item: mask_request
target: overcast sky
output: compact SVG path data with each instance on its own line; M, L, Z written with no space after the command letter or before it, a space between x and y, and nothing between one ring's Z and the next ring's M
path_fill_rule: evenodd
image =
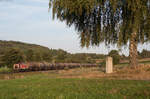
M60 22L57 20L52 20L50 11L49 13L48 10L48 6L49 0L0 0L0 40L10 40L19 41L36 44L42 45L51 48L55 49L59 49L60 48L72 53L80 53L84 52L93 53L103 53L107 54L111 49L116 49L116 47L113 47L109 48L101 44L100 47L95 47L87 49L86 48L82 49L80 46L80 41L76 32L73 27L71 28L67 27L64 23ZM144 46L139 46L139 48L137 48L141 51L144 47L146 49L150 49L150 44L148 45L145 44ZM124 54L128 55L128 48L127 48L123 50Z

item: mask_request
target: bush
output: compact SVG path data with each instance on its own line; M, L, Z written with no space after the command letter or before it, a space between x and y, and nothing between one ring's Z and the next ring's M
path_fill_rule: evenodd
M11 69L7 67L0 67L0 73L7 73L12 72L12 69Z
M113 56L113 63L114 65L119 64L120 60L120 56Z
M119 64L120 60L120 56L117 50L113 50L109 53L109 57L110 55L113 59L113 63L114 65Z
M11 49L6 53L5 54L2 58L2 59L4 63L4 65L8 66L9 68L13 68L13 65L17 63L24 62L25 62L25 57L23 53L24 52L22 52L18 49Z

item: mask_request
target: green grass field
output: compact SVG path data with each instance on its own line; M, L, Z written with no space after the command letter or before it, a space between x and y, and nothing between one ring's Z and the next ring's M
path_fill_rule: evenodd
M90 79L70 78L57 78L50 76L46 74L37 74L39 75L27 76L21 79L1 80L0 81L0 99L150 99L150 81L145 81L125 80L118 80L98 79Z
M120 67L129 66L129 62L123 62L125 63L121 63L117 64L117 67ZM146 60L144 61L140 61L139 64L143 64L146 65L150 64L150 60Z

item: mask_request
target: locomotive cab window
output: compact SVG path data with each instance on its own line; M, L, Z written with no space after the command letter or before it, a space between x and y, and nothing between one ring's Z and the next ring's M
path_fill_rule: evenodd
M14 64L14 69L19 69L19 64Z

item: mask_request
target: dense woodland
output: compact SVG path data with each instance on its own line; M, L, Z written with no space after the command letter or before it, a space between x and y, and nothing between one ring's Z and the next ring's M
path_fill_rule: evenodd
M90 53L80 53L72 54L65 51L61 49L55 50L57 49L49 49L49 48L38 45L25 43L13 41L0 41L0 66L7 66L12 67L12 64L16 63L25 62L42 62L59 63L102 63L106 57L107 55L102 54ZM118 63L120 59L128 59L128 57L123 56L125 55L120 56L117 50L112 50L109 54L110 57L111 55L114 59L114 63L116 64ZM150 57L150 51L144 50L142 51L144 52L139 53L139 58L146 58Z

